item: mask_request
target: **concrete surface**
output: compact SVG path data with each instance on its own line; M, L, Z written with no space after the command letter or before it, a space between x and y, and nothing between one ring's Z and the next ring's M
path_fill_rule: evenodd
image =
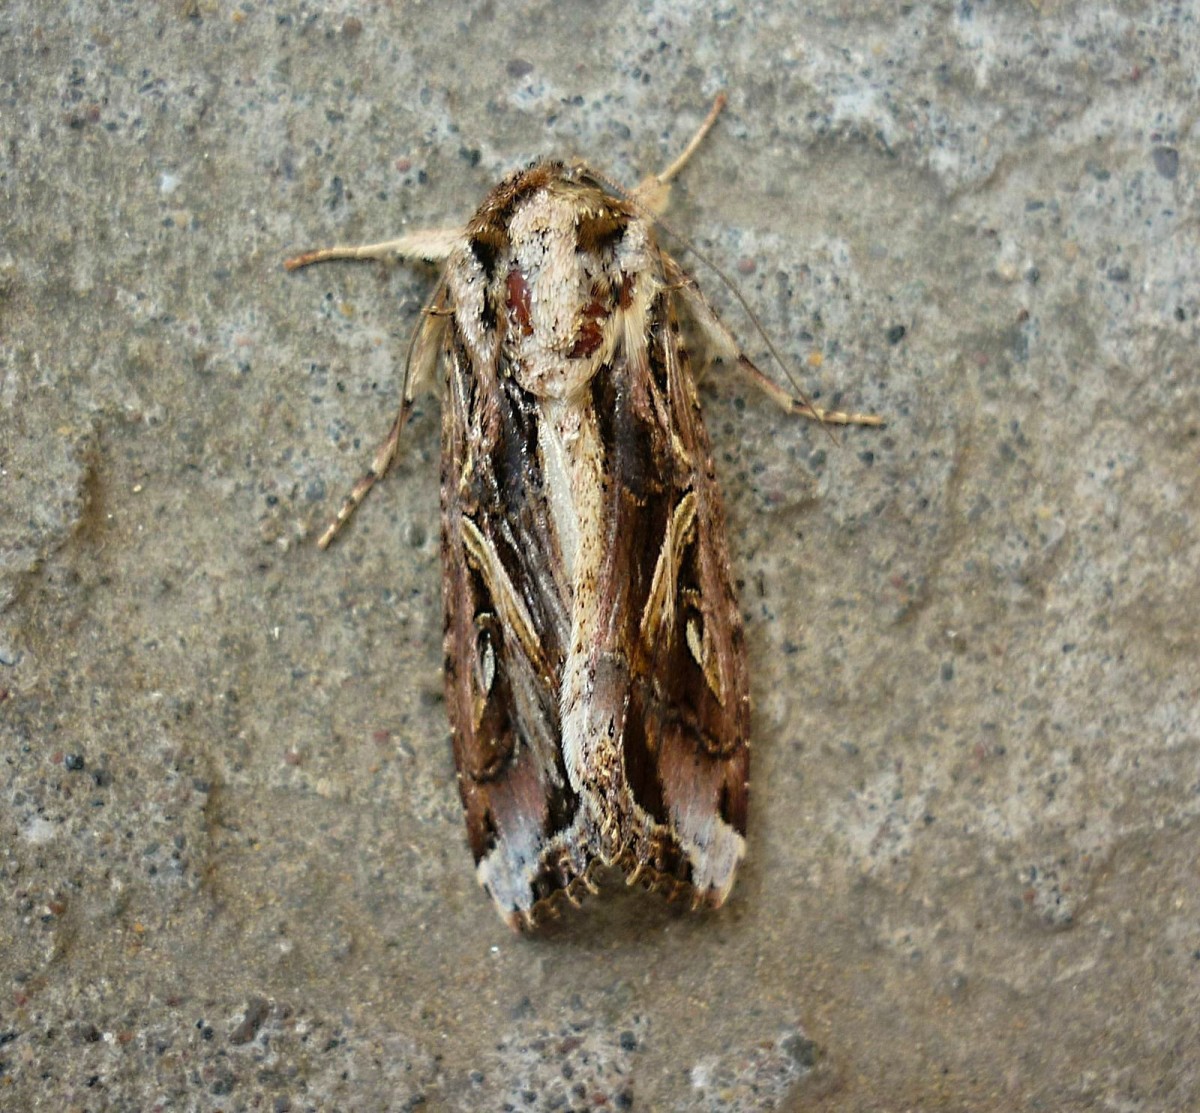
M1181 1110L1200 1106L1200 689L1197 99L1200 5L1156 3L304 4L8 2L0 12L0 1100L3 1109ZM475 883L465 844L441 699L436 399L421 406L398 467L329 554L311 543L387 429L405 344L433 272L344 266L285 276L280 259L302 248L463 221L498 176L540 154L583 155L629 184L675 155L720 87L730 109L682 180L668 221L729 272L810 393L888 415L886 430L828 434L777 412L744 382L715 369L704 397L728 506L754 676L754 804L748 861L728 908L695 918L642 893L609 893L538 941L510 936ZM754 357L765 345L711 271L693 268Z

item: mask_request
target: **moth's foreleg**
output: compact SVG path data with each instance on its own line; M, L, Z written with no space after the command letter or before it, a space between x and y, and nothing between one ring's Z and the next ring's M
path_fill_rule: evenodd
M422 320L412 339L406 360L400 405L387 436L377 452L368 471L358 480L336 516L319 539L318 546L323 549L328 547L365 498L377 481L385 476L397 457L401 433L411 412L416 390L432 380L433 372L441 347L442 336L446 325L445 286L441 284L423 310Z
M309 251L285 260L284 267L290 271L321 262L340 260L420 261L437 262L446 260L455 247L462 242L462 229L426 229L380 243L352 246L337 246Z
M692 321L701 329L713 355L734 363L743 374L783 410L824 424L882 426L886 421L878 415L824 409L800 395L789 392L760 370L743 352L737 340L706 299L694 280L671 259L668 268L668 278L677 288Z

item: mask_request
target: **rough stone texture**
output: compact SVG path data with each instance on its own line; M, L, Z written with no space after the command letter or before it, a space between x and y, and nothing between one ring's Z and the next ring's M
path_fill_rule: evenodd
M1197 4L498 4L9 3L0 21L0 1108L287 1109L1183 1109L1200 1104L1200 669L1200 448ZM389 424L405 343L433 274L336 266L287 277L280 258L304 247L462 221L500 174L539 154L583 155L629 184L675 155L719 87L731 108L682 180L668 221L731 275L809 393L888 415L887 429L834 435L781 415L746 384L716 370L704 399L727 498L755 680L755 793L750 856L728 909L696 918L639 893L606 895L539 941L510 936L475 885L463 837L440 691L435 401L421 407L396 470L328 555L311 544ZM766 346L709 269L696 273L756 358Z

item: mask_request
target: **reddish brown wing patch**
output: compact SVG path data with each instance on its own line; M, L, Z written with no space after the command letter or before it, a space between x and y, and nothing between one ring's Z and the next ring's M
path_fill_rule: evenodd
M510 319L525 337L533 334L531 291L527 280L519 268L514 267L509 270L506 280L507 294L507 305Z

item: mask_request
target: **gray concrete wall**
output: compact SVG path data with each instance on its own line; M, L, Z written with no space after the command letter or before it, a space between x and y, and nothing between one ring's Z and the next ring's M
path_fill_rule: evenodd
M1198 636L1200 388L1198 384L1197 3L457 4L9 3L0 21L0 1107L225 1109L1178 1110L1200 1103L1200 957ZM463 833L441 691L436 398L422 401L395 470L328 554L312 542L388 429L406 343L435 271L342 265L286 276L280 260L303 248L464 221L497 177L539 155L583 156L628 185L673 157L722 87L731 106L680 182L668 222L729 273L809 394L887 416L887 428L835 434L786 416L720 366L704 390L747 625L755 706L751 850L728 907L695 917L639 892L606 892L541 940L512 937L476 885ZM712 272L689 263L751 355L769 368L762 339Z

